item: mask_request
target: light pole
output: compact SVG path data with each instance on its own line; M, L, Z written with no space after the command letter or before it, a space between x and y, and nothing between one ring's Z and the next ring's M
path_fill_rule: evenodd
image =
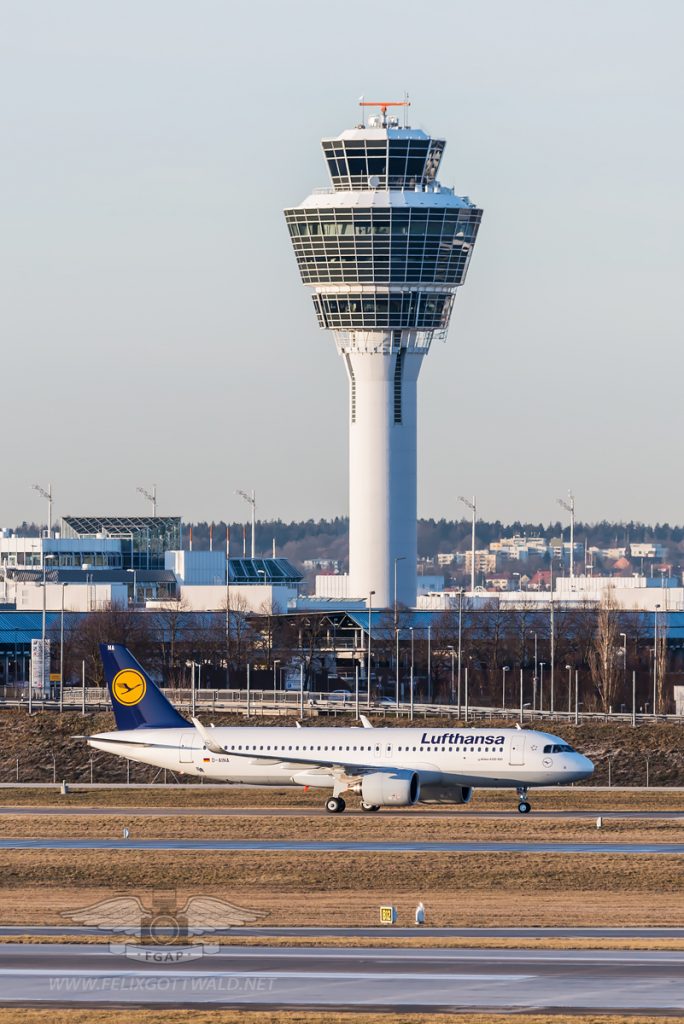
M451 676L450 699L450 704L453 705L454 701L454 682L455 672L454 668L455 652L454 647L450 645L447 649L450 651L451 665Z
M274 706L276 705L277 699L277 667L280 662L280 659L273 659L273 694Z
M133 585L132 598L131 602L134 607L136 605L137 583L137 569L135 568L125 570L133 575Z
M574 577L574 537L575 515L575 503L574 496L570 490L568 493L568 501L561 498L557 499L559 505L570 513L570 578ZM562 552L562 542L561 544L561 554Z
M253 490L249 494L242 490L238 489L235 493L243 498L251 507L251 558L255 559L255 537L256 515L256 506L255 491Z
M509 670L509 666L502 666L502 710L505 714L505 707L506 685L506 675Z
M60 632L60 672L59 711L63 712L63 687L64 683L63 679L64 669L64 621L65 599L65 584L61 583L61 609Z
M543 674L544 668L546 663L540 661L539 667L540 671L539 692L539 706L538 710L543 713Z
M654 671L653 675L654 679L653 704L653 716L656 717L657 713L657 688L658 666L658 611L660 608L660 604L656 604L654 611Z
M620 633L619 635L623 642L622 650L623 660L623 695L626 699L626 678L627 668L627 637L626 633Z
M431 660L431 624L429 624L427 628L428 652L428 663L427 667L428 673L427 683L428 691L428 703L432 703L432 683Z
M414 626L409 627L411 638L411 651L410 674L410 717L413 721L414 713Z
M475 592L475 542L476 524L477 508L475 495L471 500L463 496L459 496L459 500L468 508L472 511L472 526L471 549L471 592Z
M555 708L555 628L554 619L554 599L553 562L553 557L551 557L550 570L550 710L553 715Z
M393 605L394 613L394 625L395 631L398 627L398 612L397 589L397 566L399 561L406 560L406 556L398 556L394 558L394 607Z
M375 594L375 590L370 590L368 598L368 628L367 651L367 707L370 708L371 704L371 636L372 614L372 598Z
M396 715L399 716L399 692L400 688L399 679L399 645L400 631L398 627L396 630L396 662L395 685L395 693Z
M572 711L571 710L571 700L572 682L571 673L573 668L569 665L564 666L568 672L568 712Z
M538 668L538 636L537 632L534 632L534 668L533 691L533 710L536 710L537 698Z
M461 676L462 654L462 613L463 587L458 590L459 600L458 634L458 716L460 719L461 693Z
M399 639L398 616L397 585L397 567L399 561L406 560L406 556L396 556L394 559L394 619L395 641L396 648L395 659L396 663L395 668L395 683L396 695L397 717L399 713Z

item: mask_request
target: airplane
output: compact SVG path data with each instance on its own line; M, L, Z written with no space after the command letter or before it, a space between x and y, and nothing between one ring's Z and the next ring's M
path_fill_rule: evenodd
M519 813L529 813L528 790L533 787L570 784L588 778L594 771L593 763L561 739L549 733L490 725L470 728L446 727L375 728L364 718L361 727L206 727L195 717L188 722L167 699L127 648L118 644L100 644L104 671L118 730L84 737L91 747L154 766L210 780L251 785L316 787L332 791L325 801L326 811L337 814L345 810L344 794L358 794L364 811L434 802L469 804L475 787L516 789Z

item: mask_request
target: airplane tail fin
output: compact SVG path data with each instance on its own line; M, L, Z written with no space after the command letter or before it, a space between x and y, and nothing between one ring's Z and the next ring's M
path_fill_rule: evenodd
M100 644L100 650L104 672L118 730L129 730L139 728L156 728L193 727L179 713L156 686L148 674L125 646L118 644Z

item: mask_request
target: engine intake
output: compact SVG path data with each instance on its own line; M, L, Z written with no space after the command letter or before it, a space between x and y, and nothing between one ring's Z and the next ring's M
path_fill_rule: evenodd
M364 776L361 782L361 792L362 800L367 804L377 806L408 806L413 805L418 801L420 794L420 782L418 774L411 771L395 770L384 772L375 772Z

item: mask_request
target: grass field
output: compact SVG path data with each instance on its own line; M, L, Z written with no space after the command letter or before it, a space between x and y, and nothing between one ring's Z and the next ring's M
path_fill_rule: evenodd
M363 926L377 925L379 905L390 902L399 908L399 924L411 924L415 907L421 898L427 907L427 923L434 926L638 926L680 926L684 917L684 883L682 859L676 856L481 854L348 854L252 853L216 853L127 851L3 851L0 878L0 924L65 924L62 914L107 898L114 893L135 893L148 902L155 892L176 890L179 902L195 894L212 895L267 914L264 925Z
M597 843L628 842L684 843L684 818L638 819L605 819L603 827L597 830L594 818L538 818L516 814L503 819L446 816L439 812L427 818L413 814L331 815L293 817L240 814L227 816L212 814L210 809L203 815L188 815L179 810L171 815L122 813L112 814L28 814L0 816L0 835L4 837L77 838L120 839L125 826L133 838L166 838L323 841L328 840L368 841L537 841L550 842L575 841Z
M170 785L160 788L72 789L63 797L57 787L48 789L0 788L0 807L52 806L61 808L98 807L114 808L147 807L200 808L306 808L322 810L326 791L293 787L278 789L205 786L201 789ZM582 811L684 811L684 789L593 789L572 786L529 791L533 810ZM479 810L516 812L518 801L514 790L495 790L477 789L469 805L444 805L422 804L401 811L406 815L428 810L437 815L445 811L466 815ZM351 795L347 802L350 809L359 808L359 799Z
M230 1024L415 1024L443 1024L452 1017L456 1017L460 1024L512 1024L547 1024L551 1021L561 1024L681 1024L681 1017L604 1015L591 1014L550 1016L535 1014L531 1015L471 1014L354 1013L289 1011L258 1012L192 1009L188 1010L92 1010L1 1008L0 1013L0 1024L123 1024Z

